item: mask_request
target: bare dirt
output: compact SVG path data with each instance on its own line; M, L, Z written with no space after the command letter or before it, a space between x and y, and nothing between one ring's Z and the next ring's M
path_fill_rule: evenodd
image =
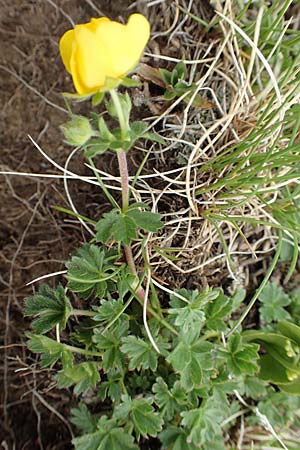
M72 401L70 392L57 392L54 388L48 370L41 370L25 348L25 331L29 329L29 323L22 315L24 298L32 293L33 288L25 285L31 280L51 272L63 270L65 262L74 249L87 239L84 232L75 221L56 211L53 206L68 206L63 193L62 180L22 176L0 175L0 343L1 347L0 382L0 448L20 450L51 449L70 449L70 431L64 419ZM55 169L34 147L27 135L31 136L57 164L63 164L71 149L63 144L59 126L66 120L65 105L59 92L72 90L72 86L60 60L58 46L59 37L75 23L87 21L93 16L108 15L114 20L128 15L127 7L130 2L124 1L107 2L103 1L92 2L80 0L30 0L24 1L18 0L0 2L0 104L0 166L2 170L30 173L55 173ZM101 212L101 194L99 190L87 187L78 181L69 185L80 212L88 214L89 209ZM79 157L72 169L80 173L84 171ZM55 283L51 277L49 283Z

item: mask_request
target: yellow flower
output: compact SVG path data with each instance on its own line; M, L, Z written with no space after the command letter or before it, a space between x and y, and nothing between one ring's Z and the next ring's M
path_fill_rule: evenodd
M77 93L82 95L94 93L104 87L106 82L106 78L121 79L134 69L142 54L150 35L150 25L146 18L140 14L132 14L129 19L126 25L121 24L104 17L102 18L92 18L89 23L76 25L74 29L67 31L62 37L60 41L60 53L64 64L67 70L72 76L74 85Z

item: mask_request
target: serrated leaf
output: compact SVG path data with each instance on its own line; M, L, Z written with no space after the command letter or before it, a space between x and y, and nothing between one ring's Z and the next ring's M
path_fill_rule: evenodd
M161 216L160 214L147 211L141 211L137 209L133 209L135 210L129 210L127 214L131 219L133 219L137 227L142 228L146 230L151 232L155 232L159 230L162 226L161 220Z
M213 345L208 342L197 341L190 343L186 341L185 337L182 337L180 342L170 354L167 359L167 360L173 367L175 371L179 374L182 385L188 392L201 385L203 376L203 371L212 369L214 365L212 358L212 351Z
M198 450L199 446L192 443L188 443L187 440L188 436L188 432L180 427L176 427L171 425L165 430L158 435L163 445L163 449L174 450Z
M71 411L71 415L70 420L72 424L73 424L80 430L84 433L93 433L97 428L97 421L96 416L92 414L84 403L80 403L77 408L72 408Z
M42 367L53 366L60 358L66 367L72 364L73 356L71 352L67 349L65 345L47 337L42 335L36 335L29 333L27 333L28 340L27 343L28 348L33 352L37 353L41 353L41 363Z
M67 264L68 272L67 271L68 286L71 291L78 293L81 297L87 299L92 295L96 295L101 298L105 295L109 280L115 277L115 275L120 269L112 264L117 256L113 253L100 248L95 245L86 244L77 251L77 252Z
M108 213L104 214L102 219L97 222L96 227L97 232L96 237L97 241L105 243L112 239L116 240L118 242L122 242L128 246L132 240L136 238L136 225L132 218L116 210L113 210Z
M125 432L123 428L118 427L113 419L108 420L106 416L102 416L98 423L98 429L95 433L86 434L80 437L73 439L72 442L74 445L76 450L139 450L138 446L134 444L132 436Z
M162 377L158 377L152 389L155 395L155 401L160 409L161 416L166 418L167 420L171 420L176 413L181 411L185 409L186 399L186 393L185 389L181 386L180 382L176 381L173 386L170 390Z
M94 334L93 341L101 352L103 352L103 367L106 371L110 369L122 369L124 365L124 356L120 349L122 343L121 338L125 337L128 333L129 326L128 321L126 321L117 324L117 325L109 329L104 333L99 329L94 329Z
M281 286L279 286L274 282L269 282L264 288L260 294L259 298L261 305L259 309L260 313L262 319L268 323L274 321L287 320L291 319L290 314L283 308L291 303L291 300L287 294L286 295Z
M122 397L122 403L115 408L114 416L119 419L128 421L129 419L132 423L138 440L139 440L141 435L146 438L150 436L155 438L159 432L162 428L163 421L160 415L154 411L152 404L151 406L152 400L150 399L139 398L131 399L127 394Z
M188 300L185 302L179 298L175 294L170 296L170 305L173 307L168 310L169 314L174 317L174 323L181 331L181 333L186 334L190 329L194 329L198 327L199 331L202 327L204 323L205 319L204 308L205 303L203 300L203 295L199 294L198 295L198 291L190 292L184 289L183 289L176 292Z
M64 288L60 284L55 290L46 285L41 285L38 292L34 295L25 299L25 310L24 315L38 317L38 318L33 321L32 326L35 332L39 334L43 334L54 328L58 324L62 331L65 327L68 319L72 312L72 307L68 298L65 294Z
M215 394L204 401L200 408L181 412L182 419L181 424L188 432L187 443L192 444L199 447L211 441L215 440L218 436L222 436L222 433L220 425L228 410L226 403L226 397ZM222 408L219 407L222 403Z
M101 303L99 307L95 308L96 315L93 318L93 320L101 322L110 322L115 319L115 317L119 315L122 311L124 307L123 303L120 299L116 300L114 299L108 300L102 299L100 303ZM129 318L127 315L123 314L121 319L125 320Z
M84 362L67 368L65 368L57 373L56 379L60 388L66 388L75 385L74 392L77 396L78 395L84 392L89 388L95 388L98 381L100 381L100 376L98 367L98 363L94 362Z
M113 370L108 372L107 377L107 381L102 381L98 389L98 395L101 400L105 400L106 398L110 398L114 402L120 402L123 391L123 377L120 371Z
M231 298L225 295L221 289L215 291L218 292L218 296L215 298L210 300L210 302L206 305L205 312L207 320L206 321L206 327L211 330L220 331L227 331L227 326L224 320L231 315L230 314L236 310L244 299L245 293L243 290L240 290Z
M154 371L157 369L158 355L149 341L145 341L140 338L131 335L122 339L121 351L127 355L129 359L129 370L139 369L137 370L146 369L150 369Z
M259 345L255 344L250 344L243 342L241 335L235 334L230 336L228 343L227 348L220 348L219 353L224 356L227 364L228 369L233 375L238 376L244 374L249 375L253 375L258 372L259 367L258 362L259 354L258 356Z
M114 224L112 228L113 235L114 239L118 242L121 242L127 245L129 245L136 237L136 225L134 221L129 215L123 214L119 214L118 219Z

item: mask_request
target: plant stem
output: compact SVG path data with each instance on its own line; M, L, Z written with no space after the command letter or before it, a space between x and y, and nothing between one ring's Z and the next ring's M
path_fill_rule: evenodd
M126 214L129 206L129 198L130 194L129 187L129 181L127 159L126 151L122 149L118 149L117 152L118 161L121 180L122 194L122 212ZM121 135L123 139L126 138L128 131L128 125L125 118L120 100L118 94L114 89L110 91L111 98L114 104L117 113L121 131ZM137 284L139 280L133 256L131 246L123 243L124 252L127 263L131 273L137 278ZM145 301L145 293L144 288L140 286L134 291L143 304Z
M96 312L92 311L83 310L77 309L73 309L72 311L72 315L77 316L87 316L94 317L96 314Z
M128 172L127 161L126 152L123 150L118 150L117 153L119 168L121 178L122 194L122 213L126 213L127 210L129 205L129 181Z
M73 353L76 353L81 354L87 356L96 356L100 357L104 356L101 353L88 350L81 348L76 347L65 344L64 345L65 348Z

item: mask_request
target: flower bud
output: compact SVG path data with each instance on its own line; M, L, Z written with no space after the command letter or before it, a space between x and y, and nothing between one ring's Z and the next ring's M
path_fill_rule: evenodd
M84 145L94 134L94 132L89 121L86 117L78 115L74 115L71 120L64 124L60 127L65 137L65 141L70 145L78 147Z

